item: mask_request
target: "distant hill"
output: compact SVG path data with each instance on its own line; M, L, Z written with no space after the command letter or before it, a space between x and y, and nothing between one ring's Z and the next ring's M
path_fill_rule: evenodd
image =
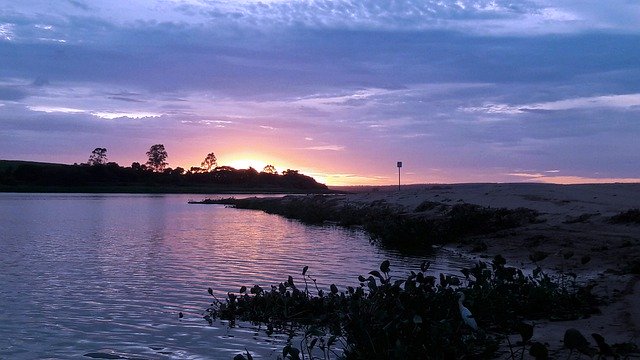
M38 162L29 161L15 160L0 160L0 171L7 169L14 169L21 165L30 165L47 166L51 166L55 167L56 166L61 167L66 166L70 166L72 165L54 163Z
M137 193L200 193L233 192L327 192L327 186L319 183L314 179L295 170L288 170L280 174L274 174L259 172L252 168L246 169L236 169L226 166L217 168L209 172L186 172L180 168L166 170L162 172L154 172L141 165L134 163L132 167L122 167L115 163L100 165L72 165L10 160L0 160L0 192L114 192Z

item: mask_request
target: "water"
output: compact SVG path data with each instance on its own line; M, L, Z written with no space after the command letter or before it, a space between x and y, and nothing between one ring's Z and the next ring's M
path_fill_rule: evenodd
M389 259L396 274L403 274L418 267L423 258L407 257L370 245L367 236L361 232L332 227L306 226L294 221L256 211L233 209L218 205L188 205L188 198L201 199L200 195L4 194L0 195L0 359L67 358L88 359L87 353L116 354L125 358L150 359L229 359L246 348L251 350L256 358L275 358L283 345L282 335L269 337L247 323L231 328L219 321L210 327L201 316L211 302L206 288L213 288L216 295L221 296L242 286L277 284L291 275L302 284L301 269L305 264L323 287L335 282L342 289L347 285L357 285L357 276L377 268L382 260ZM442 253L438 255L436 271L455 272L462 266Z

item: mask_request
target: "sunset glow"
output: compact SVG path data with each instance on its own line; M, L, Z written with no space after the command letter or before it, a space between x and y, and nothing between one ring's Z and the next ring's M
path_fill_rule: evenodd
M393 184L398 182L395 162L403 160L402 183L469 182L553 182L557 183L639 181L640 95L640 24L637 20L639 5L625 0L572 2L526 1L347 1L323 3L289 0L220 2L180 1L75 1L63 2L7 2L0 13L0 147L0 158L73 164L85 162L94 147L108 148L108 159L124 166L146 161L145 153L153 144L165 144L170 167L197 167L208 152L215 152L219 165L262 170L265 165L298 170L330 185Z
M264 166L268 164L264 162L259 160L247 159L238 159L236 160L231 160L227 165L237 169L246 169L250 168L250 167L255 169L259 172L263 170Z

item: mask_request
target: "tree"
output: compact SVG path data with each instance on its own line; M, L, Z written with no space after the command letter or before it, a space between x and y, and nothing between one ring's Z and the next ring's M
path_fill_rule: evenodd
M107 163L107 154L106 156L107 149L105 148L95 148L92 152L89 158L88 163L89 165L94 166L99 165L103 165Z
M168 164L165 160L167 159L168 155L163 144L157 144L152 146L146 154L148 157L147 166L156 172L162 172Z
M272 165L269 164L264 167L262 171L263 173L272 174L277 174L276 168Z
M141 166L141 164L137 162L133 162L131 165L131 168L136 171L145 171L146 169L146 165L142 164Z
M201 168L208 172L217 167L217 159L214 153L212 152L210 153L209 153L201 164Z
M181 175L185 173L185 169L181 167L177 167L172 171L172 175Z

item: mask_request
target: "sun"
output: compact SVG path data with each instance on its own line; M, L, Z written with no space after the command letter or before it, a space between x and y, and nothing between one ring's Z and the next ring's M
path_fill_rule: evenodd
M293 164L277 156L253 152L240 152L233 154L225 154L221 156L218 162L218 166L229 166L239 170L244 169L252 168L260 172L264 170L265 166L270 165L274 166L277 172L280 173L287 169L299 169Z
M251 167L258 171L262 171L265 166L269 164L261 160L252 159L246 158L240 158L229 161L226 165L230 166L236 169L247 169Z

